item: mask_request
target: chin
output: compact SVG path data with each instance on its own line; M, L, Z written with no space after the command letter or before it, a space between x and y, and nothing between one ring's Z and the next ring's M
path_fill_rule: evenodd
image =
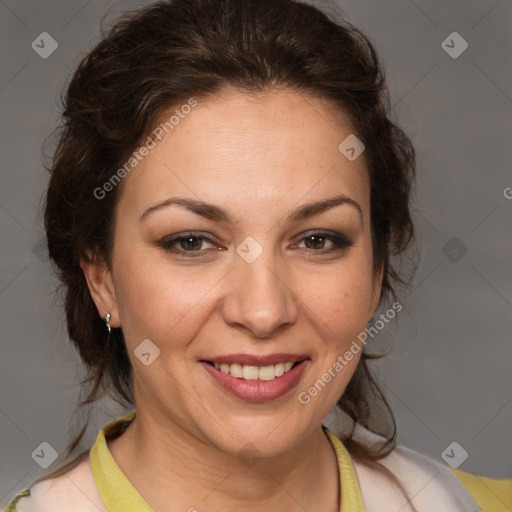
M228 423L225 429L220 426L220 422L216 421L204 426L207 430L203 430L203 435L218 449L229 455L240 458L249 457L273 457L291 450L300 439L308 433L307 425L299 425L293 415L284 416L280 414L274 417L270 416L262 417L255 420L254 416L240 418ZM226 417L222 423L226 426ZM319 419L318 425L322 424Z

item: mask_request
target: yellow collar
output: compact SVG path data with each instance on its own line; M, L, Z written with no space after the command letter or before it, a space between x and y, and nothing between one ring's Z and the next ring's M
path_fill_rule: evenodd
M153 510L122 472L109 451L105 437L114 425L123 422L131 422L135 416L135 410L112 421L100 430L96 440L90 451L90 456L92 471L96 486L106 507L109 512L153 512ZM322 426L336 453L340 477L340 487L342 491L342 501L340 512L365 512L359 484L356 473L349 454L340 440L327 427Z

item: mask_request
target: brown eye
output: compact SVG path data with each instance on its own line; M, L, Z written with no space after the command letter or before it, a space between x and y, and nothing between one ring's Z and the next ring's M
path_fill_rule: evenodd
M188 249L197 250L201 247L202 241L201 237L196 237L192 236L190 237L183 237L180 239L178 239L180 245L182 249L186 250Z
M187 257L199 257L210 251L204 250L204 244L213 244L208 238L197 234L186 234L162 241L158 244L166 251Z
M353 245L353 242L340 233L309 233L301 238L300 242L304 241L305 245L305 248L313 252L327 252L344 249ZM329 243L326 248L325 243Z
M323 245L324 245L327 239L326 238L321 236L322 235L308 235L310 236L303 238L306 242L306 247L310 249L324 249Z

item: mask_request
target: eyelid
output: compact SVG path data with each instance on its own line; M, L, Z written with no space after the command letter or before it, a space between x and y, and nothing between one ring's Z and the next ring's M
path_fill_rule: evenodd
M187 238L197 238L207 243L218 244L211 235L207 235L202 232L191 231L187 232L180 233L162 238L157 244L165 246L170 246L174 243ZM201 250L197 252L202 252Z
M313 229L309 230L300 233L296 236L301 240L310 236L316 235L321 236L323 235L325 238L329 238L342 240L347 242L351 242L350 238L346 235L341 232L334 231L323 229L317 228L319 229Z
M308 251L320 253L346 249L354 245L354 241L346 235L340 232L322 229L317 229L315 230L309 230L298 235L299 239L297 243L300 243L305 239L312 236L319 236L332 242L333 246L326 248L317 250L313 249L303 248Z
M309 237L314 236L318 236L332 242L331 246L326 248L318 249L300 248L312 253L324 254L337 251L341 251L350 247L355 243L343 233L324 229L315 229L302 232L295 237L298 241L292 246L294 247ZM165 251L187 257L201 257L204 253L208 254L216 249L203 249L195 251L187 251L176 246L179 242L187 238L196 238L208 243L215 245L217 244L210 235L206 236L204 232L194 231L189 231L170 236L164 238L158 243ZM218 251L223 249L217 246Z

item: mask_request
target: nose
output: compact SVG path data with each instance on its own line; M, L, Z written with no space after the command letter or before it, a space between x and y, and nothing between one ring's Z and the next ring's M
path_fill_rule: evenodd
M252 337L265 338L275 334L280 329L294 324L298 318L297 303L297 298L292 289L292 285L283 264L264 251L254 262L248 263L241 258L236 258L235 267L228 275L229 280L224 298L222 312L224 320L230 327L242 328L249 331Z

